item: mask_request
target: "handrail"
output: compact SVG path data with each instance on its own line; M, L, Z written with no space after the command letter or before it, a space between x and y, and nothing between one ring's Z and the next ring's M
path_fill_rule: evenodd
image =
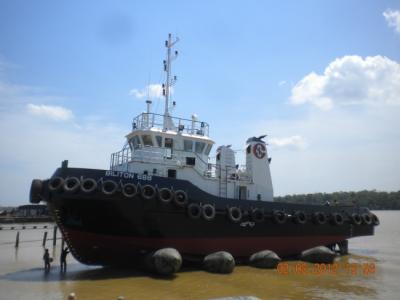
M164 117L170 118L170 120L175 122L175 131L182 131L191 134L203 136L209 136L209 125L207 122L192 120L176 117L167 116L159 114L153 113L142 113L135 117L132 122L132 130L145 129L153 128L154 127L163 128L164 124Z

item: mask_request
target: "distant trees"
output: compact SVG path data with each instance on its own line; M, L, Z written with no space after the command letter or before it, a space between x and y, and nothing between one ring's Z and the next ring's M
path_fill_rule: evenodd
M305 204L325 204L326 202L335 203L336 201L340 204L351 205L356 202L360 206L365 206L371 209L378 210L400 210L400 191L394 192L382 192L374 190L370 191L365 190L357 192L345 192L323 193L293 195L289 195L276 197L273 199L278 202L302 203Z

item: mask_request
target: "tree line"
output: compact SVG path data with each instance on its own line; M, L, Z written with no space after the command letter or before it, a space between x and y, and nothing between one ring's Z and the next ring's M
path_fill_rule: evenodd
M339 204L350 205L356 204L360 206L365 206L374 210L400 210L400 191L394 192L384 192L373 190L372 191L362 190L364 191L352 192L317 193L309 194L290 195L274 197L274 200L278 202L283 202L307 204L325 204L328 202L332 204L337 203Z

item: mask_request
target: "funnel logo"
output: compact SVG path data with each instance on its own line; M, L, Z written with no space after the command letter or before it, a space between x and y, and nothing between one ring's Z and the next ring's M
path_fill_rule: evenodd
M264 144L258 143L253 146L253 152L255 156L259 159L263 159L266 154L266 148Z

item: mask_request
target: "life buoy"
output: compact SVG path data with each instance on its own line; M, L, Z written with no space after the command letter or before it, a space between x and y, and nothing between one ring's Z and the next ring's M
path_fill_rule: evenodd
M102 191L104 194L109 196L115 194L118 188L118 184L111 180L107 180L102 183Z
M293 215L293 219L296 224L305 224L307 222L307 218L306 214L302 211L296 211Z
M333 214L332 212L331 219L333 224L336 225L342 225L344 222L344 218L342 214L340 213L334 212Z
M313 215L313 219L316 224L321 225L325 224L327 221L327 217L325 213L323 212L315 212Z
M64 183L64 179L61 177L57 177L59 176L51 178L48 184L48 187L50 191L57 191L62 187Z
M278 224L283 224L285 223L287 219L287 215L284 211L278 210L274 210L273 213L273 221Z
M242 217L242 212L240 208L236 207L229 207L228 210L228 217L232 222L236 223L241 221Z
M264 212L263 210L258 208L254 208L251 212L251 217L253 221L259 223L264 221Z
M359 214L355 213L353 213L350 218L351 219L351 223L355 225L361 225L362 221L361 216Z
M65 192L70 193L74 193L79 189L80 185L80 180L76 177L68 177L64 182L63 187Z
M188 205L187 212L189 217L193 219L199 219L201 217L202 213L202 208L199 204L195 203L191 203Z
M150 200L154 198L156 194L156 191L154 187L150 185L146 185L142 188L141 193L142 197L148 200Z
M170 203L172 200L174 196L173 192L170 189L166 188L161 188L159 191L159 197L160 201L166 203Z
M206 204L202 206L202 214L203 218L207 221L210 221L214 219L216 214L216 211L214 206L210 204Z
M372 219L370 214L368 213L363 213L361 216L361 217L363 221L366 225L371 225L372 223Z
M97 183L94 179L90 178L86 178L81 181L81 188L82 192L86 193L90 193L94 192L97 188Z
M380 223L379 218L374 214L372 214L372 221L373 225L378 226Z
M186 192L182 190L177 190L176 192L175 190L173 201L174 199L174 203L179 207L185 207L188 201L188 197Z
M125 197L130 198L132 198L136 196L137 192L137 188L135 184L131 183L127 183L122 185L122 193Z

